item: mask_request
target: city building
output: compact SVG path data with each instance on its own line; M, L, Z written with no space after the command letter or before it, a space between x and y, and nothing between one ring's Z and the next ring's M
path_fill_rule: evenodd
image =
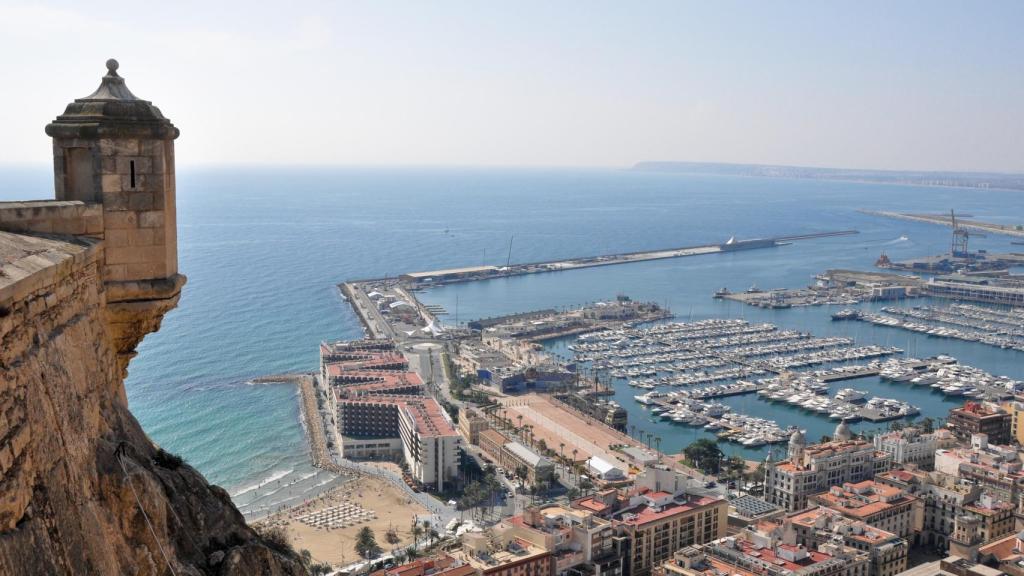
M871 480L865 480L857 483L846 482L839 486L833 486L826 492L812 496L808 500L811 505L827 507L838 512L848 518L863 522L875 528L895 534L902 538L910 538L914 531L914 511L917 506L917 498L909 494L903 489Z
M620 481L626 479L626 475L624 471L611 463L597 456L593 456L588 459L586 463L588 474L590 474L595 478L605 481Z
M329 388L330 409L334 412L341 456L350 459L403 459L411 477L420 485L434 487L440 492L458 477L460 436L447 412L432 398L422 396L423 382L418 374L408 371L407 359L394 348L393 343L380 340L321 342L319 379Z
M1010 414L1011 420L1011 438L1013 442L1019 445L1024 445L1024 402L1015 399L1001 404L1001 406L1006 412Z
M1011 502L1001 500L993 494L985 491L981 485L940 471L902 470L886 471L876 477L876 482L897 487L917 498L915 516L916 534L907 539L913 544L943 551L950 549L950 539L957 531L958 519L968 515L980 519L976 534L982 543L986 543L1010 533L1017 528L1015 509Z
M443 491L448 483L456 480L458 472L460 437L446 411L432 398L412 396L370 396L363 398L339 398L336 402L336 417L343 457L353 459L376 458L401 456L408 467L411 476L419 483Z
M365 369L407 370L407 363L404 357L395 350L394 343L388 340L362 339L364 340L346 341L322 342L319 347L320 359L320 378L322 382L328 382L328 377L325 371L326 366L336 363L351 362L353 367Z
M957 300L989 303L1012 306L1024 306L1024 288L1017 286L988 284L991 280L978 277L976 282L952 281L942 278L933 278L923 285L923 290L926 295Z
M791 435L787 459L769 466L766 481L766 500L791 512L807 507L808 497L826 491L832 486L872 479L877 473L889 469L890 463L887 453L876 450L871 443L860 439L841 439L818 444L808 445L803 431L797 430ZM837 429L836 437L844 437L846 433L841 422Z
M986 544L980 547L977 554L977 561L986 565L995 567L999 572L1013 576L1024 576L1024 532L1018 532Z
M583 391L574 391L555 395L555 397L571 408L585 415L595 419L616 430L624 432L628 429L628 413L620 404L613 400L602 398L595 390L585 390Z
M515 530L515 535L554 553L555 573L559 575L590 576L620 576L622 572L622 551L625 539L617 534L611 522L587 511L555 505L551 506L528 508L522 515L511 518L507 521Z
M1016 574L1012 572L1005 572L999 569L974 562L955 556L949 556L943 559L920 564L903 572L898 576L1003 576L1007 573Z
M479 445L479 434L490 427L486 418L477 410L468 406L463 406L459 410L458 428L464 439L472 445Z
M783 528L795 530L797 543L809 548L833 541L838 535L846 546L868 554L870 565L869 576L892 576L906 570L909 545L905 539L891 532L874 527L862 521L850 519L837 511L829 508L818 507L792 514L783 520Z
M486 266L478 266L430 271L406 273L400 276L400 280L417 285L422 285L441 284L454 281L463 281L469 279L490 277L498 273L500 269L494 266L484 265Z
M947 421L947 426L959 439L966 440L977 434L985 434L991 444L1005 445L1011 442L1012 417L1007 411L995 404L988 402L967 401L963 407L951 409Z
M741 528L761 521L777 519L785 515L785 511L781 508L762 499L748 494L730 497L729 522L731 526Z
M369 576L473 576L477 574L477 570L467 563L456 559L446 554L434 557L417 559L405 564L371 572Z
M531 486L539 486L551 483L554 478L554 463L519 442L510 440L502 433L494 429L486 429L478 433L479 447L500 468L510 477L514 477L518 471L525 470L525 483Z
M1019 455L1016 450L1009 447L990 444L985 434L973 434L970 447L963 447L937 450L935 458L935 470L977 484L1003 501L1016 502L1024 487L1024 473Z
M689 546L676 552L662 567L666 575L677 576L869 576L870 564L867 553L844 545L841 537L810 547L796 542L796 532L792 528L784 530L776 524L764 523L741 531L738 535L720 538L702 545Z
M678 472L656 468L647 468L636 478L633 489L616 499L610 517L628 542L625 563L626 573L630 576L646 576L655 567L670 559L675 551L690 545L707 543L725 536L728 522L728 501L720 497L696 495L687 491L688 479Z
M473 567L480 576L555 576L555 557L554 553L521 537L521 531L516 529L515 524L504 521L484 532L467 532L461 536L461 548L449 553L452 557Z
M912 427L876 435L873 439L873 443L876 450L886 453L893 464L897 466L912 465L922 469L928 470L933 469L935 450L940 447L947 446L951 443L942 441L943 434L949 434L946 430L930 433L923 433L917 428Z

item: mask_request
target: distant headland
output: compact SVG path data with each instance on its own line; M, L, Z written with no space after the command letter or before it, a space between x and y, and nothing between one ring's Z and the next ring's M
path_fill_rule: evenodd
M637 162L631 169L637 171L662 172L784 178L865 182L872 183L1016 190L1024 190L1024 174L1016 173L981 172L915 171L900 171L810 167L775 165L658 161Z

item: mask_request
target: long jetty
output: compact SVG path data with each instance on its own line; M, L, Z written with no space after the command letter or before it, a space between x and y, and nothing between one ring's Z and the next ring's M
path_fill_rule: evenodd
M880 217L939 225L953 227L953 221L951 217L946 215L905 213L889 211L859 210L863 214ZM964 219L958 216L956 220L957 227L965 229L1017 237L1024 237L1024 226L1002 224Z
M480 267L493 269L481 273L445 278L433 278L432 284L443 284L467 282L497 278L568 270L701 255L734 252L739 252L776 247L797 241L853 235L859 234L858 230L851 229L796 235L746 240L738 241L734 247L727 244L710 244L629 252L514 264L504 267ZM349 296L346 284L352 284L385 281L389 278L371 278L350 281L337 285L344 295ZM423 276L423 272L416 275Z

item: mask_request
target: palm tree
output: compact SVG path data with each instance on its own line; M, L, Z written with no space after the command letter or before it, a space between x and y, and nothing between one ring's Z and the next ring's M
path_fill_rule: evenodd
M372 529L367 526L361 529L357 534L356 549L360 556L367 559L373 558L379 554L380 548L375 539Z
M578 452L578 449L574 448L572 451L573 458L572 463L573 468L575 468L576 464L576 460ZM578 480L578 475L577 478Z
M655 441L657 448L657 450L658 454L657 454L659 462L660 462L661 453L660 450L660 446L662 439L660 436L655 436Z
M422 529L418 523L414 521L411 531L414 538L414 546L418 546L419 537L421 536L423 532Z

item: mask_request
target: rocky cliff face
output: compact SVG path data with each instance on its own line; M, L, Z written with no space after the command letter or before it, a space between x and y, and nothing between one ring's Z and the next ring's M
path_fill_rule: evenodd
M103 242L85 237L42 237L0 232L0 574L23 575L80 574L115 575L295 575L306 574L293 552L277 550L248 527L224 490L210 485L192 468L161 451L150 441L128 409L118 358L123 336L116 326L132 321L130 307L120 306L113 315L107 306L108 295L102 279ZM147 326L156 329L160 320L149 317Z

